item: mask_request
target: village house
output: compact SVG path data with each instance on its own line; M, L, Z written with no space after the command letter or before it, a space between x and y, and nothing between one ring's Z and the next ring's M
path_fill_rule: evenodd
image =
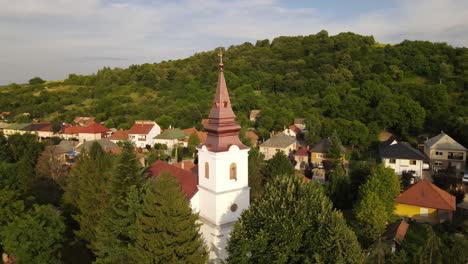
M392 251L392 253L394 253L400 250L401 246L402 243L406 235L407 231L409 227L409 223L407 222L403 219L400 220L394 223L387 225L386 232L385 231L386 242L390 247Z
M113 133L113 134L108 137L108 139L115 143L117 143L127 141L129 140L129 135L128 130L118 130Z
M207 132L203 131L198 131L196 128L192 127L193 128L188 128L183 130L188 136L189 137L193 134L195 133L200 141L200 144L203 144L206 140L207 136ZM186 140L188 144L188 137Z
M23 134L31 132L28 130L26 130L27 128L31 123L13 123L11 124L10 124L5 128L3 130L5 136L8 137L9 135L18 134Z
M87 141L91 141L106 138L110 130L106 127L98 123L94 122L87 126L82 128L78 129L78 139L80 142Z
M429 139L424 142L424 152L429 159L431 168L436 171L443 169L453 169L457 175L458 174L463 173L465 169L467 148L463 146L452 138L443 132L438 135Z
M329 152L330 140L328 139L322 139L320 142L314 145L309 149L310 155L310 161L314 167L319 167L319 168L323 167L323 162L330 160L327 158L328 150ZM344 147L341 147L341 161L346 162L345 156L346 150Z
M250 130L245 133L245 137L249 139L252 147L255 148L256 148L258 144L259 136L252 131Z
M161 133L161 128L156 122L147 120L137 120L128 132L129 140L133 142L136 147L143 148L147 146L154 147L154 137Z
M295 169L305 169L305 167L309 162L309 153L307 149L307 147L303 146L301 148L294 153L294 159L296 163Z
M391 168L399 175L405 172L413 172L413 176L422 177L423 163L425 159L425 155L418 150L412 147L409 143L405 142L398 142L394 137L390 137L387 141L381 142L379 144L379 155L382 161L385 166Z
M259 121L257 120L261 117L261 113L260 110L252 110L250 111L249 120L254 122Z
M83 127L77 126L67 126L60 132L60 136L62 139L69 140L78 140L78 135L82 128Z
M272 158L276 153L282 151L285 155L289 156L296 148L297 144L295 139L281 132L279 132L261 144L260 145L260 152L265 156L265 160L268 160Z
M305 118L295 118L294 120L294 124L292 125L294 125L302 131L304 131L306 128L305 122Z
M301 129L300 129L295 125L290 125L289 127L284 129L283 132L284 133L287 135L292 137L295 138L301 133Z
M396 200L395 214L401 217L410 218L422 222L426 222L434 224L452 220L452 214L456 209L456 200L454 196L441 189L428 181L422 180L411 187L397 197Z
M183 130L176 128L169 128L160 134L155 137L154 138L154 144L162 144L167 146L169 151L175 148L175 146L182 146L187 147L187 141L185 140L188 136Z
M107 152L117 154L121 153L121 148L115 143L106 138L102 138L102 139L84 141L80 143L76 146L76 151L80 153L86 152L90 152L91 147L95 142L99 144L105 152Z
M79 126L84 127L88 126L95 122L95 117L75 117L75 118L72 123Z

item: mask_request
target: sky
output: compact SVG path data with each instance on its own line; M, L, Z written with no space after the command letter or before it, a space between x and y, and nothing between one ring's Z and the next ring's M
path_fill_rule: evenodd
M349 31L365 35L373 35L378 42L395 44L407 39L446 42L454 46L468 46L468 0L299 0L155 0L0 0L0 84L25 82L36 75L47 80L58 80L66 78L69 73L90 74L105 66L116 67L127 67L132 64L150 63L164 60L184 58L198 52L249 42L255 43L256 40L284 36L311 35L325 29L332 35Z

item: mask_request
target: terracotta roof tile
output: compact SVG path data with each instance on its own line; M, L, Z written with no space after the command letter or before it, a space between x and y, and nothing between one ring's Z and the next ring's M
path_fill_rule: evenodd
M423 180L413 186L401 194L396 198L396 202L399 203L429 208L439 209L451 211L456 211L456 202L455 197L427 181Z
M76 126L69 126L71 127L67 127L63 130L62 134L76 134L80 133L80 132L83 128L84 127Z
M295 125L291 125L290 124L289 129L297 134L301 133L301 129L300 129Z
M129 134L134 134L147 135L155 125L153 122L153 124L147 123L135 123L128 131Z
M246 133L246 137L251 138L249 139L257 141L259 138L259 136L252 131L247 131Z
M91 124L83 128L78 132L80 133L95 134L106 133L111 131L106 127L98 123L91 123Z
M163 161L155 161L149 169L149 174L153 177L158 177L162 173L167 171L171 173L178 181L181 187L185 194L187 199L191 199L198 190L197 186L198 184L198 177L190 171L182 169L173 165L167 163Z
M308 151L306 147L302 146L299 150L294 153L294 156L308 156Z
M109 137L107 139L114 140L124 141L129 139L128 136L129 135L128 130L118 130Z

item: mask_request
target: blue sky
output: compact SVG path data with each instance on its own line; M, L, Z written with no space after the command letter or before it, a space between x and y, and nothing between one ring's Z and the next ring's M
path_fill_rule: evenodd
M105 66L122 67L135 64L187 57L196 52L251 41L285 35L293 36L314 34L323 29L333 35L342 32L350 31L365 35L373 35L377 41L384 43L398 43L405 39L417 39L444 42L457 46L468 46L468 1L464 0L356 0L352 1L326 0L293 1L279 0L178 0L171 1L125 0L0 0L0 83L23 82L37 75L48 80L65 79L68 73L90 74Z

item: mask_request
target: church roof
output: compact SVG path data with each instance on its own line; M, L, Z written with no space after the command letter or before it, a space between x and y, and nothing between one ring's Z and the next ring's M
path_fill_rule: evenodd
M183 169L167 163L163 161L156 161L150 166L148 173L153 177L158 177L161 173L165 172L169 172L176 178L180 185L183 192L184 192L187 199L191 199L195 194L198 190L197 186L198 184L198 177L194 174L188 170Z
M249 148L240 141L239 136L240 127L236 122L236 117L232 109L232 108L224 76L224 65L222 62L222 53L220 52L219 74L215 97L208 118L208 123L205 127L205 129L208 133L206 141L204 144L210 152L220 152L227 151L232 145L236 145L241 149L245 149Z

